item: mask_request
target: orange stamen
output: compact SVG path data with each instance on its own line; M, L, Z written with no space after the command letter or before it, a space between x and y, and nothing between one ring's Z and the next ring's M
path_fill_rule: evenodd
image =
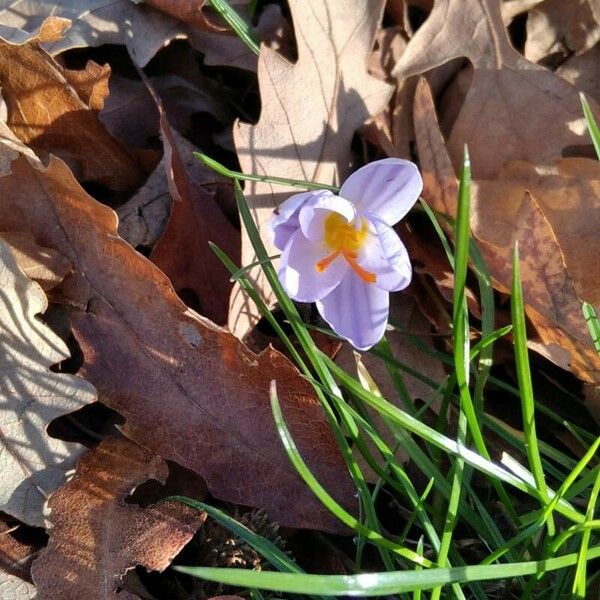
M344 257L351 267L360 278L364 281L369 284L373 284L377 281L377 277L375 273L367 271L359 265L356 261L356 254L349 252L344 252Z
M315 264L315 268L318 272L322 272L338 257L342 250L339 250L319 261Z

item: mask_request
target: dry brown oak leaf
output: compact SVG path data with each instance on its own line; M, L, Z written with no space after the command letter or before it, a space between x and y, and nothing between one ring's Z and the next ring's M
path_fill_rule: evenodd
M533 62L537 62L553 54L559 54L567 56L572 52L579 55L589 50L600 41L600 0L577 0L569 2L562 0L545 0L529 11L527 18L527 34L525 43L524 54L527 59Z
M39 547L33 540L24 526L14 523L9 523L9 519L4 516L0 516L0 598L8 600L29 600L34 598L36 594L35 586L31 583L30 572L31 563L39 552ZM23 539L20 538L24 534Z
M213 19L206 20L200 11L203 2L191 0L150 0L146 2L136 0L28 0L0 0L0 38L16 43L25 42L35 35L44 19L54 16L70 20L73 25L60 40L48 40L43 46L54 56L70 49L94 47L109 44L124 44L137 66L144 67L159 50L175 39L189 38L192 43L202 51L205 46L213 58L213 65L217 58L217 48L210 48L211 44L223 37L229 38L228 45L234 46L235 52L227 56L227 64L234 63L240 54L249 54L254 56L253 65L257 58L234 35L225 36L210 32L215 29Z
M262 106L260 118L256 125L238 123L234 128L234 140L241 167L244 172L331 184L340 182L348 173L351 157L350 146L355 130L366 120L385 106L392 92L392 87L368 75L367 61L382 14L383 2L379 0L291 0L289 4L293 19L299 59L293 64L269 48L263 47L259 58L258 77ZM259 182L246 185L245 191L248 202L269 254L278 254L271 242L267 224L276 207L291 194L299 192L298 188L285 187ZM259 320L258 310L236 285L232 296L229 327L239 338L246 334ZM259 267L248 272L266 300L274 304L274 298ZM248 265L257 260L247 235L242 236L242 265Z
M125 501L137 486L152 478L164 483L168 475L168 468L164 460L125 438L107 438L80 460L73 478L52 495L49 501L51 526L48 544L32 565L32 576L38 591L37 600L107 600L111 599L134 600L137 596L125 590L119 590L121 578L127 570L142 565L147 571L164 571L205 520L205 515L173 501L157 503L144 508Z
M40 526L45 525L45 502L50 493L64 482L67 473L83 450L79 445L50 437L45 429L53 419L76 410L97 399L92 385L80 378L72 375L55 373L50 370L51 366L69 357L69 352L60 338L36 318L47 309L47 299L41 288L21 272L8 245L0 239L0 324L0 362L2 370L0 429L0 510L13 516L25 523ZM13 201L9 195L4 203L8 207Z
M16 136L42 157L50 153L58 156L67 162L81 180L93 180L113 189L130 189L140 182L143 174L136 162L121 143L109 135L96 114L80 97L68 81L63 69L47 52L40 48L39 43L45 40L59 38L68 23L61 19L50 18L46 21L38 36L23 44L13 44L0 40L0 83L3 98L7 106L7 124ZM107 75L104 70L96 74L101 79ZM94 100L99 101L97 91Z
M60 283L72 269L72 265L61 253L49 248L44 248L38 245L31 234L24 232L0 232L0 237L9 247L21 271L40 285L44 291L48 291Z
M532 181L526 185L516 180L475 180L473 186L473 201L471 225L492 274L495 286L506 292L511 288L511 257L513 244L518 240L521 250L522 275L527 314L536 327L540 339L545 346L544 354L551 360L562 367L571 369L577 376L588 382L600 383L600 359L593 346L581 312L581 302L558 237L541 205L526 188L536 189ZM438 210L446 214L455 215L458 184L437 120L431 91L425 80L420 79L415 99L415 125L418 149L424 182L424 198ZM578 162L586 159L572 159Z
M125 434L152 451L202 475L213 495L230 502L265 508L271 519L287 525L339 531L341 526L311 493L289 462L274 425L269 398L270 380L277 380L283 412L305 459L322 484L351 511L355 508L353 489L333 436L311 387L284 356L270 348L256 356L231 334L188 309L177 297L164 273L118 237L116 214L87 195L61 160L53 159L47 168L37 168L22 157L12 163L12 173L0 179L0 197L11 200L0 204L0 228L28 230L43 245L54 248L74 263L74 270L57 290L72 308L72 327L86 359L81 373L99 389L103 402L126 417Z
M129 0L37 0L33 3L29 0L0 0L0 38L16 43L23 43L36 36L41 25L46 18L54 16L71 21L72 25L66 33L64 37L44 40L44 46L53 56L70 49L93 47L105 44L126 44L132 57L139 66L145 66L157 51L174 39L186 37L187 26L173 18L148 6Z
M225 325L227 321L228 301L232 286L229 272L210 248L209 241L215 242L237 265L240 260L240 239L238 230L230 223L217 203L215 196L194 181L183 159L185 147L181 151L162 104L156 93L150 88L160 115L160 129L164 150L164 166L170 194L172 199L170 216L164 232L153 249L150 258L169 278L175 290L187 304L218 325Z
M491 179L496 177L508 161L525 160L538 167L550 167L567 152L571 155L586 155L591 146L583 117L577 89L550 71L523 58L511 45L501 18L498 0L437 0L427 20L410 41L394 69L394 74L401 77L422 73L456 58L467 57L473 66L473 76L465 98L447 140L447 147L456 171L460 168L464 144L469 144L474 178ZM600 108L592 102L592 109L600 121Z

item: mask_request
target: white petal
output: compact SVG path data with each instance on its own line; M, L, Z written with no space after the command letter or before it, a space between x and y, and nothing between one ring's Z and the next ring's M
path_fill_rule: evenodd
M333 195L329 196L322 196L316 200L302 206L298 216L301 228L305 236L309 239L315 241L319 241L323 239L324 231L324 221L333 211L344 217L346 221L352 222L357 212L351 202L339 196Z
M321 272L316 269L316 264L331 253L321 245L305 238L301 231L297 230L292 236L281 257L280 261L279 278L288 295L295 300L302 302L313 302L327 295L337 286L349 267L347 263L342 256L338 256L330 265Z
M331 292L316 303L319 313L337 334L346 339L356 348L360 350L367 350L377 343L383 336L388 321L389 309L389 293L373 285L366 283L350 270L338 285Z
M422 190L422 181L421 176L415 164L406 160L395 158L387 158L366 165L352 174L344 183L340 190L339 195L351 201L359 212L363 213L370 212L376 214L391 227L407 214L418 198Z
M288 243L291 236L299 227L299 223L298 214L300 210L307 202L316 201L323 195L333 195L332 192L325 190L318 190L299 193L291 196L278 207L278 212L274 214L270 222L270 226L274 245L280 250L284 249Z
M357 260L361 267L377 276L375 286L388 291L399 291L406 288L410 284L412 277L412 269L407 250L395 231L382 220L374 215L365 215L371 224L370 230L375 232L370 233L363 247L359 253Z

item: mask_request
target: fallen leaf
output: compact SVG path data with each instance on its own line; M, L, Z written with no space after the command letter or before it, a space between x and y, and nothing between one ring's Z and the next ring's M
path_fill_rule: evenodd
M162 236L169 217L172 203L167 175L168 165L168 157L164 154L162 159L145 183L132 198L117 208L119 235L126 240L134 247L143 246L151 249ZM174 139L187 174L194 187L200 187L214 196L222 209L229 209L232 213L237 210L232 194L232 183L205 166L192 155L199 149L178 133L175 129L171 128L171 134Z
M116 75L110 78L110 93L98 117L111 134L129 146L145 147L151 139L157 136L159 131L158 114L152 98L143 82ZM230 119L221 104L206 92L179 75L168 74L149 78L163 103L171 126L184 134L189 128L192 113L205 112L224 123Z
M49 501L51 527L47 546L33 563L32 576L38 591L38 600L78 600L82 598L132 600L138 597L125 590L119 591L121 578L127 570L140 565L149 571L163 571L187 543L204 521L205 515L173 501L160 503L143 508L125 500L135 488L149 479L154 479L164 482L168 474L166 462L129 440L114 437L107 438L80 460L73 478L53 494Z
M383 108L392 93L390 86L371 77L367 71L367 61L382 14L383 3L378 0L357 0L341 3L330 0L294 0L289 3L293 19L298 49L298 61L292 64L271 49L263 47L259 60L258 75L262 106L260 118L256 125L238 123L234 128L234 138L239 161L244 172L333 184L345 178L351 162L350 144L355 131L368 118ZM267 223L274 210L283 200L297 189L259 182L248 184L245 189L246 197L270 255L277 254L268 236ZM259 314L239 287L235 287L232 297L229 329L241 338L258 322ZM273 297L258 267L248 273L264 297L273 303ZM257 260L246 234L242 238L242 264L247 265Z
M490 268L496 287L504 291L510 290L512 247L517 240L522 247L523 288L527 314L536 327L539 337L546 349L546 356L561 367L570 369L585 382L600 382L600 359L594 349L581 313L581 304L574 280L568 267L559 237L552 225L552 198L542 192L556 184L541 178L536 182L532 177L522 180L515 176L518 172L531 174L531 167L521 163L514 163L507 168L513 175L513 179L475 180L473 186L471 226ZM436 118L432 95L426 82L423 78L419 83L415 100L415 125L418 148L424 183L423 197L436 209L451 216L455 215L458 183ZM583 212L570 216L565 222L573 221L585 237L584 219L580 219L579 214L592 218L587 202L598 202L582 193L574 207ZM573 158L575 171L582 170L588 175L592 162ZM558 186L554 205L557 212L564 211L564 195ZM529 193L527 189L540 191L548 204L548 208ZM579 251L593 253L593 248ZM589 244L598 244L591 237Z
M556 69L556 74L560 76L583 92L597 103L600 103L600 69L597 68L600 63L600 42L590 50L580 55L572 55Z
M111 69L108 64L100 65L91 60L88 60L85 68L80 70L70 69L64 69L63 74L68 84L73 87L84 104L94 111L101 111L110 92L109 87L109 79L111 75Z
M193 308L216 324L223 325L227 322L228 307L227 302L232 288L230 273L210 248L209 241L215 242L237 265L240 259L239 233L228 220L216 201L215 196L196 183L188 172L162 104L153 89L149 87L159 112L161 136L163 142L167 182L172 200L170 216L164 232L153 249L150 258L169 278L176 292Z
M0 237L8 246L19 268L26 276L35 281L46 291L51 289L60 283L71 270L72 266L71 262L58 252L50 248L45 248L38 245L30 233L20 232L1 232Z
M186 26L175 19L150 7L131 0L37 0L33 3L28 0L0 0L0 37L10 42L21 44L35 38L45 19L52 16L71 21L72 25L62 39L46 40L44 46L53 56L70 49L100 46L107 44L126 44L137 65L144 67L157 51L174 39L187 37Z
M259 57L236 35L226 35L200 30L195 30L189 34L188 39L191 45L204 55L204 64L212 66L222 66L233 67L256 72ZM261 43L284 56L290 56L293 50L291 29L287 21L282 14L281 7L276 4L267 4L261 11L257 24L254 30ZM246 22L251 22L248 17Z
M530 10L527 17L527 34L525 43L524 54L527 59L533 62L538 62L554 54L567 56L571 53L581 54L590 49L600 40L600 2L596 0L577 0L573 2L566 3L562 0L546 0Z
M81 179L97 181L113 189L129 189L135 187L142 175L139 167L123 146L108 134L98 119L96 113L87 106L68 83L63 70L37 43L42 40L38 37L24 44L16 45L0 40L0 82L3 97L8 109L7 124L19 139L43 156L52 153L62 158L70 164ZM60 31L61 20L51 19L46 28L53 28L57 36Z
M5 573L4 574L0 568L0 597L12 600L33 600L38 596L34 585L15 576Z
M232 335L185 307L162 272L118 237L116 213L87 196L62 161L53 158L47 167L38 168L23 157L12 163L12 173L0 179L0 194L12 202L0 204L0 228L28 230L41 244L56 249L73 262L74 271L59 288L72 311L72 328L86 359L81 373L99 388L103 403L126 417L125 434L158 455L200 473L214 496L231 502L265 508L272 519L285 525L338 531L345 530L324 506L315 498L288 461L275 427L269 401L270 380L277 380L284 415L304 457L323 485L351 511L355 505L352 486L336 443L311 387L285 357L270 348L256 356Z
M178 20L198 28L214 31L224 31L226 28L206 18L204 11L206 0L143 0L144 3Z
M39 552L39 545L27 536L28 531L23 535L24 526L18 523L9 523L8 518L2 517L0 521L0 597L9 600L23 600L35 597L35 587L31 584L30 567L32 562Z
M504 165L511 160L525 160L537 166L552 167L565 151L575 154L590 145L577 90L552 72L523 58L512 48L503 25L497 0L437 0L429 17L408 44L393 72L400 78L422 73L456 58L467 57L473 65L473 77L463 104L448 136L447 147L456 172L460 167L464 145L469 144L474 178L489 179L496 177ZM593 110L600 119L600 107L592 105Z
M45 502L49 494L64 481L66 472L70 470L82 449L79 445L50 437L45 430L53 419L76 410L95 400L95 392L91 384L80 378L71 375L54 373L50 370L51 366L69 357L66 344L36 318L47 309L47 299L41 288L21 272L7 244L0 240L0 278L2 282L2 295L0 299L0 320L2 327L0 334L0 348L4 381L0 397L3 408L1 417L0 464L2 483L0 490L0 509L27 524L44 525ZM10 205L9 210L15 210L11 197Z

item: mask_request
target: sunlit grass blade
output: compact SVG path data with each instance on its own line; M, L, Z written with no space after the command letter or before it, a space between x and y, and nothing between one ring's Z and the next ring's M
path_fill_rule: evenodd
M513 265L511 297L511 313L513 326L514 348L517 376L519 384L526 450L529 463L539 494L540 500L544 506L549 503L548 492L539 450L535 420L535 404L527 346L527 340L523 294L520 273L520 264L518 244L515 244L513 255ZM550 513L547 522L549 535L554 535L554 521Z
M593 342L596 349L596 351L600 353L600 323L597 316L595 309L588 302L584 302L582 306L582 310Z
M321 595L367 597L390 595L427 589L456 582L465 583L480 581L505 580L509 581L516 577L540 574L567 568L576 564L578 557L577 553L570 553L563 556L536 561L528 561L491 565L464 566L452 568L436 568L420 570L398 571L339 576L340 575L317 575L282 573L264 571L256 572L239 569L228 569L204 567L177 567L178 571L208 580L239 587L251 587L285 593L305 594L308 589L311 593ZM600 557L600 546L596 546L588 550L588 561Z
M539 492L531 482L534 477L526 470L529 476L525 479L516 476L508 470L442 434L388 402L371 394L367 391L325 354L321 353L322 358L330 370L351 393L355 394L376 410L390 419L404 429L417 435L429 443L442 449L448 454L461 457L465 462L489 476L491 480L496 479L509 484L539 500ZM577 523L582 523L585 517L567 503L560 500L556 509L571 520Z
M334 500L331 496L321 485L314 476L302 458L285 422L277 396L275 381L271 385L271 405L276 426L286 452L292 464L305 483L327 508L335 516L343 523L376 545L380 545L412 562L427 567L432 565L431 561L420 556L415 552L391 541L366 527Z
M208 2L215 10L226 22L236 34L254 54L260 55L260 41L252 29L233 7L225 0L208 0Z
M461 445L466 444L468 419L464 410L465 396L469 395L468 403L470 402L469 381L469 367L470 345L468 333L468 312L465 293L469 254L469 226L471 179L470 161L468 151L465 146L459 186L457 216L454 269L453 314L453 345L456 381L458 385L461 402L458 423L457 442ZM452 484L437 561L440 566L446 566L455 526L458 519L460 499L462 492L462 480L465 469L464 460L457 455L452 468ZM433 589L432 600L440 599L442 587Z
M599 161L600 159L600 130L594 118L593 114L584 94L580 92L580 98L589 133L593 143Z
M307 190L329 190L335 192L339 191L336 186L314 182L310 182L302 180L298 180L253 174L246 174L229 169L217 161L200 152L197 151L192 154L205 165L221 175L230 179L271 183L278 185L297 187Z
M587 577L587 570L588 550L592 529L588 528L583 532L582 537L581 545L578 557L577 566L573 586L573 593L579 598L586 599ZM600 469L599 469L590 495L586 512L586 524L591 524L594 520L594 515L600 491Z

